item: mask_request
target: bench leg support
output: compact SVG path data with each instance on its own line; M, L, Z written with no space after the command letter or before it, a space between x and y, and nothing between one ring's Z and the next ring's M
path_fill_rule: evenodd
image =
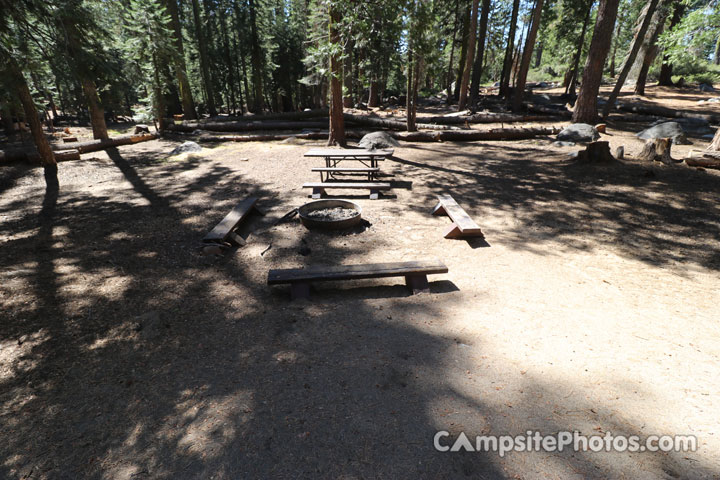
M310 283L302 283L291 283L291 300L300 299L310 299Z
M239 235L234 232L229 232L227 238L228 240L236 245L241 246L245 246L247 243L247 241Z
M379 198L379 190L375 189L371 189L370 192L370 197L368 197L372 200L375 200Z
M444 238L451 239L461 238L464 236L463 233L457 225L457 224L453 223L443 232Z
M432 212L432 215L437 216L443 215L447 215L446 211L442 204L438 203L434 208Z
M413 294L424 293L429 293L429 286L428 281L426 275L406 275L405 278L407 287L412 290Z
M312 198L314 199L318 199L322 198L323 195L325 195L325 189L321 187L314 187L312 193Z

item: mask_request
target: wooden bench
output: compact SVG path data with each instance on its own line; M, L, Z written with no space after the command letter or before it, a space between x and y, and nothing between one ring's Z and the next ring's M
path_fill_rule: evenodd
M365 168L345 168L323 167L311 168L311 172L320 172L321 181L329 181L335 174L352 175L367 174L368 181L372 181L376 177L380 170L378 167L372 168L369 167Z
M457 202L449 195L439 195L437 204L432 213L434 215L448 215L454 223L444 232L444 238L484 237L480 228Z
M430 290L427 278L428 274L448 273L448 269L441 261L411 261L407 262L332 266L313 266L305 268L291 269L280 269L270 270L268 276L268 285L291 284L291 298L309 298L310 292L310 286L312 282L321 281L353 280L360 279L392 277L405 277L406 284L414 294Z
M391 189L391 183L375 182L359 182L355 183L345 182L321 182L315 183L312 182L303 184L303 188L312 188L312 198L317 199L321 198L326 193L325 188L352 189L370 189L370 199L378 199L380 190L387 190Z
M245 245L246 241L234 231L239 224L253 211L259 214L263 214L256 205L258 199L255 197L248 197L231 210L224 218L221 222L216 225L203 239L203 243L229 243L241 246Z

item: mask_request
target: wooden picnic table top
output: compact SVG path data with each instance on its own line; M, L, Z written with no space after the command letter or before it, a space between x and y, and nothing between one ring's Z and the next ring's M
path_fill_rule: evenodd
M346 158L369 157L384 157L391 156L395 151L391 149L385 150L347 149L335 149L327 148L329 149L315 148L317 149L312 149L304 153L304 157L325 157Z

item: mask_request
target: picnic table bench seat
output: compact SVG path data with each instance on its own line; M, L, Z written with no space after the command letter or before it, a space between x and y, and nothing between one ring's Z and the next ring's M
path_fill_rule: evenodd
M246 244L246 241L234 231L241 222L253 211L262 215L263 214L257 206L257 197L248 197L233 208L203 239L203 243L229 243L242 246Z
M370 167L350 167L346 168L336 167L317 167L315 168L311 168L311 172L320 172L321 181L329 181L335 174L350 175L367 175L368 181L372 181L379 172L381 170L377 167L372 168Z
M321 198L326 193L325 189L329 188L346 189L370 189L370 199L378 199L380 190L387 190L391 189L391 184L387 182L327 182L311 182L303 184L303 188L312 188L312 198L317 199Z
M319 281L335 281L404 276L407 286L415 293L420 293L429 289L427 274L439 274L448 272L448 268L441 262L437 260L431 261L417 261L331 266L311 266L306 268L284 269L274 269L269 271L267 285L290 284L292 299L301 298L309 298L311 283Z
M432 215L446 215L450 217L453 222L449 228L444 233L444 238L484 237L481 229L475 222L453 198L451 195L438 195L438 203L433 210Z

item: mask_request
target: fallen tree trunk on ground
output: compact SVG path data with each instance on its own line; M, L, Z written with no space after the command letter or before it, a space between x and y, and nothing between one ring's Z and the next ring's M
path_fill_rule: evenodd
M40 163L40 157L36 149L17 149L13 150L0 151L0 163L8 162L23 162ZM59 161L76 160L80 159L80 152L76 149L54 152L55 160Z
M120 136L104 140L96 140L85 142L55 145L51 147L55 156L58 161L79 159L80 154L103 150L108 148L138 143L158 138L157 134L145 134L143 135L130 135ZM17 162L28 161L33 162L38 159L37 152L34 148L0 151L0 162Z
M275 134L231 135L220 136L208 135L202 135L196 138L199 143L213 143L230 141L233 142L271 141L278 141L293 138L299 139L324 140L328 139L329 131L294 134ZM348 138L361 138L358 136L353 136L350 131L345 133Z
M684 161L687 165L695 167L716 168L720 169L720 153L709 152L697 153L690 151Z
M259 114L243 116L229 116L225 117L221 116L217 116L190 122L196 124L226 122L237 122L242 121L246 122L261 121L276 121L301 120L306 119L328 117L329 113L327 109L315 109L307 111L281 112L269 114ZM175 121L168 118L169 122Z
M443 131L439 132L389 132L396 139L412 142L459 141L498 140L506 140L529 139L537 136L558 134L559 129L554 127L530 127L528 128L507 128L493 129L484 131L474 130Z
M635 113L650 115L673 118L683 118L698 119L713 123L717 123L720 122L720 115L705 114L696 112L689 112L680 110L676 110L664 107L658 106L642 105L625 103L623 104L619 104L615 107L619 110Z
M201 130L221 132L262 131L265 130L299 130L311 128L327 128L328 121L318 122L313 121L303 122L299 121L291 122L265 122L255 121L253 122L224 122L204 123L188 122L181 125L175 124L168 124L166 128L168 131L191 132L195 130Z
M713 139L707 149L709 151L720 151L720 129L719 127L715 134Z
M109 148L143 142L159 138L157 134L144 134L140 135L129 135L114 137L109 139L103 140L102 139L64 145L53 146L53 151L59 151L71 149L76 149L82 154L103 150Z
M368 126L392 129L393 130L406 130L407 126L407 122L396 119L391 119L368 116L362 116L345 113L343 114L345 122ZM459 130L458 127L443 125L437 125L422 123L417 123L416 126L419 129L442 130Z
M551 115L527 115L508 113L499 113L485 112L471 115L456 116L450 117L439 116L427 117L418 117L417 120L426 123L434 123L444 125L453 125L483 123L508 123L531 122L550 121L557 120L557 116Z

